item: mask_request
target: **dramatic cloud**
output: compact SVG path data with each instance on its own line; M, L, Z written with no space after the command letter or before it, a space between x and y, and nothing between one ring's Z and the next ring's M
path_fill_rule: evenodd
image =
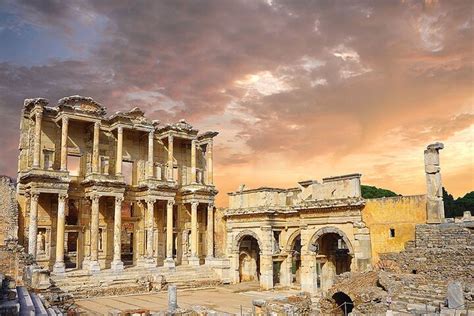
M220 191L219 204L226 205L225 193L245 182L249 186L292 186L299 180L352 172L363 172L363 182L394 189L404 194L423 193L422 150L430 141L438 140L447 143L443 154L443 176L449 191L459 195L473 188L473 161L473 30L471 1L393 1L387 2L273 1L88 1L61 2L45 1L8 1L0 6L0 40L4 49L0 54L0 126L2 154L0 173L15 176L19 117L24 98L40 96L55 101L66 95L79 94L90 96L107 106L110 113L138 105L153 118L165 122L185 118L201 129L220 130L216 146L216 181Z

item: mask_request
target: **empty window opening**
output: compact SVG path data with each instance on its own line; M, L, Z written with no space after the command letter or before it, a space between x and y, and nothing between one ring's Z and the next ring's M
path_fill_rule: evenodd
M80 176L80 171L81 157L79 156L72 155L68 155L67 160L67 168L71 176Z
M389 234L390 238L394 238L395 236L395 229L394 228L390 228L390 230Z
M129 161L123 161L122 164L122 173L126 184L131 185L133 184L133 162Z

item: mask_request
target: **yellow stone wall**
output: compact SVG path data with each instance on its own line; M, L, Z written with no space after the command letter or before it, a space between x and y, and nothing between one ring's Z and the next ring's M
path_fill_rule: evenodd
M366 199L366 205L362 212L362 217L370 231L371 244L372 250L372 265L378 262L380 253L395 252L399 252L403 250L406 242L415 239L415 226L418 224L426 223L426 195L416 195L414 196L402 196L386 198L370 199ZM390 237L390 229L395 229L395 237Z

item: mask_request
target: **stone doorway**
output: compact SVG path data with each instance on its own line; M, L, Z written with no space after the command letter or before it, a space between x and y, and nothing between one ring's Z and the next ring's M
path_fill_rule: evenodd
M127 222L122 224L121 247L121 259L125 266L132 266L134 263L134 224L130 222Z
M241 239L239 246L239 282L251 281L255 281L260 279L260 248L258 242L254 237L250 236L246 236Z
M301 261L301 235L298 235L295 239L292 246L291 251L291 284L296 285L300 285L301 283L300 275Z
M78 243L79 233L76 231L69 231L71 232L66 232L65 237L65 244L64 259L65 265L67 269L74 269L78 268Z

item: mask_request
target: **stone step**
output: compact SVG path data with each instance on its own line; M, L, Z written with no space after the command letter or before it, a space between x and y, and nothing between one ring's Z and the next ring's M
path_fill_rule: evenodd
M21 286L20 286L18 287L17 288L17 292L18 298L20 305L20 315L26 315L24 316L30 315L34 316L35 314L35 307L28 291L25 287Z
M31 293L30 296L34 305L35 311L35 315L44 316L48 316L48 315L47 311L38 295L34 294L36 293Z

